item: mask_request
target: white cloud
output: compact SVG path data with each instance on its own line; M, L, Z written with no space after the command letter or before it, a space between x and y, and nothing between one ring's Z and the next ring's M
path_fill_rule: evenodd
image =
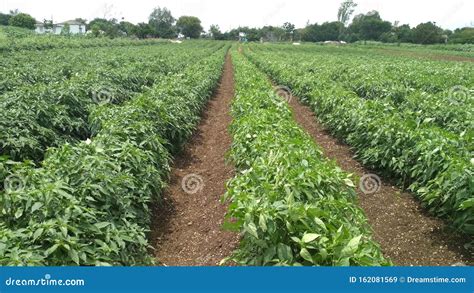
M243 25L251 26L280 25L287 21L294 23L298 27L303 27L307 21L311 23L335 20L340 1L328 0L244 0L236 1L202 0L117 0L113 1L101 0L42 0L38 1L28 0L0 0L0 8L3 12L17 8L21 11L31 14L39 20L52 18L56 21L62 21L79 17L89 19L97 17L103 17L104 13L119 19L123 17L127 20L135 23L147 21L148 16L155 6L168 7L176 18L182 15L191 15L198 16L202 21L205 28L212 24L217 24L224 30ZM355 13L364 13L371 10L378 10L383 18L392 22L399 20L401 24L407 23L413 26L421 22L434 21L442 27L451 29L474 24L472 13L474 9L474 1L468 0L446 0L440 1L430 0L354 0L359 4Z

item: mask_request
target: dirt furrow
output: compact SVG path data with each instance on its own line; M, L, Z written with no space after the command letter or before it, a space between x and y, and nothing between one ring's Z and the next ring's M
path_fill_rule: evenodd
M238 244L239 238L238 234L223 230L221 226L223 222L227 207L219 201L225 190L225 183L235 174L231 165L225 163L225 155L231 146L231 137L228 131L228 127L231 122L230 109L231 102L234 95L234 83L232 62L229 54L226 59L222 77L217 92L208 104L201 121L194 135L185 147L183 152L175 159L168 188L164 192L162 201L155 209L151 236L156 248L156 257L159 264L170 266L202 266L217 265L224 258L230 255Z
M461 265L474 265L473 255L464 248L465 239L458 235L453 234L440 219L427 215L416 199L411 194L404 192L381 179L380 189L372 194L365 194L358 186L357 190L360 205L365 212L374 231L374 239L380 243L385 256L389 257L396 265L407 266L438 266ZM314 114L309 107L301 104L295 96L289 102L296 120L314 139L317 144L321 146L326 156L331 159L335 160L342 169L359 177L375 173L365 168L353 158L354 154L348 146L340 142L329 134L322 125L318 123Z

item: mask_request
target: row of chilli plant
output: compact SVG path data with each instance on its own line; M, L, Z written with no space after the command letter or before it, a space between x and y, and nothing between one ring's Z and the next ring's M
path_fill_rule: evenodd
M172 56L180 56L185 52L192 53L196 51L200 52L217 47L222 47L225 43L211 42L190 41L182 44L162 43L158 43L152 46L120 46L102 47L96 48L92 47L61 49L54 49L43 51L22 51L9 53L8 55L0 56L0 75L2 78L0 81L0 94L16 89L21 86L30 85L41 83L48 84L56 83L67 80L73 77L87 73L94 69L106 72L110 69L114 69L123 65L143 58L143 52L156 53L155 60L165 59L166 60ZM181 62L184 67L186 60L185 59Z
M161 45L153 48L145 47L121 47L70 49L59 49L44 51L17 52L9 54L0 59L0 73L2 77L0 81L0 95L19 88L42 83L46 85L63 82L75 77L89 73L93 70L97 71L108 72L131 62L135 62L143 58L145 52L155 50L157 55L154 57L159 60L160 56L160 52L171 50L171 46Z
M174 54L170 54L172 48L162 47L148 47L140 49L130 48L119 50L121 58L114 58L113 52L101 56L103 60L89 64L89 70L83 71L79 74L73 74L69 79L48 84L36 84L24 86L0 96L0 108L3 109L0 119L0 155L7 156L14 161L29 160L39 162L43 159L48 147L61 145L66 142L73 142L90 138L92 130L88 122L90 112L97 106L103 104L120 104L138 94L148 90L157 82L167 75L182 72L192 60L198 60L221 48L222 44L212 48L187 51L192 48L188 46L174 50ZM103 68L99 67L108 60L110 66Z
M113 39L107 38L96 38L79 36L73 37L75 36L66 37L54 35L32 35L23 37L24 38L9 37L0 42L0 52L5 54L17 51L44 50L53 49L67 49L76 48L99 47L133 46L154 45L167 42L166 40L156 39L140 40L136 40L128 38L117 38Z
M263 55L248 53L249 58L279 83L287 85L306 103L311 107L319 119L338 137L344 140L353 147L357 158L369 167L385 171L387 176L398 179L402 186L406 186L418 196L424 206L431 212L446 219L456 229L470 236L474 235L474 162L472 148L472 138L455 135L431 125L419 125L413 120L387 108L386 104L376 100L363 99L353 92L320 72L309 71L305 64L294 65L285 58L273 58L271 62Z
M96 136L90 141L74 145L66 144L50 151L41 168L17 167L7 179L17 181L13 188L0 191L0 265L145 265L153 263L147 240L147 233L150 223L150 202L158 199L169 172L170 157L190 136L199 120L202 109L218 83L226 49L222 49L188 67L183 72L165 76L149 91L119 106L101 105L90 114Z
M407 58L382 56L376 57L369 54L354 53L350 50L344 50L331 53L313 49L312 51L302 50L296 55L294 50L283 50L279 52L271 52L271 56L280 55L281 57L292 58L293 62L305 65L305 70L309 70L315 74L326 75L334 81L339 83L345 88L356 93L362 98L381 100L395 111L401 111L403 115L415 120L419 124L428 124L435 125L457 134L474 136L474 104L474 78L472 74L473 67L470 63L427 61Z
M324 157L321 150L293 119L292 114L285 101L274 93L271 85L265 75L238 53L234 55L236 94L231 110L233 121L230 128L233 139L230 155L231 159L239 171L238 175L228 182L228 190L224 198L231 201L226 218L225 227L241 232L242 237L240 247L229 259L237 263L247 265L319 265L334 266L357 265L369 266L390 265L390 261L384 258L378 245L372 239L372 233L362 210L358 207L353 183L350 176Z

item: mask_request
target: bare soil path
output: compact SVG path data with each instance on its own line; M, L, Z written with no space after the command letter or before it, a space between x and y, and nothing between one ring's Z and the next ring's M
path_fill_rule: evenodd
M164 193L162 202L155 208L151 236L156 249L156 257L159 264L170 266L207 266L218 265L221 260L230 255L237 246L240 238L236 233L224 231L221 227L228 207L219 201L226 189L225 184L234 174L233 167L225 163L225 153L231 148L231 137L227 130L231 122L230 107L234 94L234 81L231 57L227 54L223 73L218 90L208 104L201 121L194 135L185 147L183 152L175 159L170 182Z
M389 257L396 265L407 266L431 266L474 265L474 256L464 248L465 239L450 232L442 220L427 215L416 199L410 194L402 191L381 179L381 188L375 194L366 194L358 187L359 204L365 212L374 232L374 239L380 243L385 256ZM353 154L350 147L340 142L329 134L322 125L318 123L314 114L310 108L301 104L295 96L289 102L296 120L314 139L317 144L322 147L325 155L329 158L335 160L342 169L359 177L373 172L365 168L353 158Z

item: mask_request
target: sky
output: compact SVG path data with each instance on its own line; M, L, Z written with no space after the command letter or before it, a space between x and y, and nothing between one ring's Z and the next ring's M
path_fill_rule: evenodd
M261 27L265 25L281 26L285 22L291 22L298 28L304 27L308 23L322 23L326 21L333 21L337 19L337 11L342 0L244 0L232 1L220 0L86 0L0 0L0 11L4 13L14 9L30 14L38 20L49 19L53 18L55 23L77 18L84 18L90 20L97 17L124 19L133 23L146 22L153 8L159 6L169 8L175 18L184 15L196 16L201 19L204 29L208 29L211 24L218 24L223 32L239 26ZM355 0L358 5L354 14L365 13L372 10L377 10L383 19L393 22L398 20L400 24L409 24L414 27L421 22L434 21L443 28L452 29L468 26L474 26L474 0Z

